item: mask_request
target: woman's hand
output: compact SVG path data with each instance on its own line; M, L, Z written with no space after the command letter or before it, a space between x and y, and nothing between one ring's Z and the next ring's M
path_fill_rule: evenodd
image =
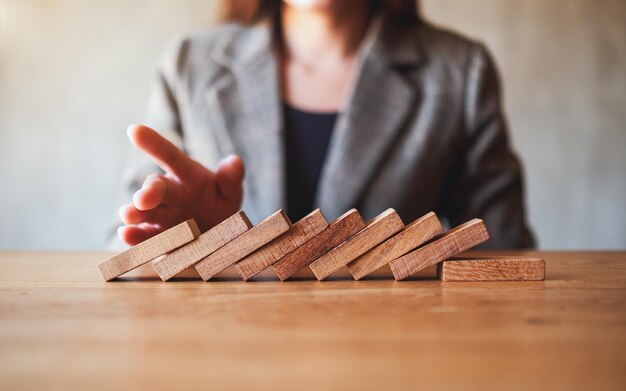
M128 136L134 145L149 156L161 168L165 171L165 175L153 174L146 178L141 189L134 193L132 203L122 206L119 211L121 219L126 225L119 228L118 233L121 239L129 245L135 245L187 219L194 218L203 232L209 229L238 211L242 203L243 193L244 164L238 156L225 157L219 164L216 172L210 171L187 155L153 129L140 125L133 125L128 128Z

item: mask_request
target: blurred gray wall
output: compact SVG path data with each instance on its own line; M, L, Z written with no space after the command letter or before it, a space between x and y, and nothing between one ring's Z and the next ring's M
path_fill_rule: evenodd
M155 60L172 37L210 25L215 17L215 1L135 0L131 1L37 0L0 0L0 249L96 249L104 246L104 236L117 208L116 192L129 147L125 134L126 126L141 119ZM505 104L511 126L513 143L525 163L530 220L542 248L626 248L626 2L622 0L474 0L430 0L421 2L424 14L431 21L464 33L487 44L496 58L505 85Z

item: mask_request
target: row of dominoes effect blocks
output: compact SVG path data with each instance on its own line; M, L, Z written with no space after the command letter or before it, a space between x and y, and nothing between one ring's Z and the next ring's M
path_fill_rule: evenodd
M306 267L310 267L319 281L323 280L346 265L356 281L389 263L395 280L402 280L428 267L438 264L438 276L445 281L536 280L544 280L545 264L543 260L530 257L502 257L453 259L456 255L487 241L490 237L483 220L475 219L454 228L446 232L436 214L431 212L409 224L405 225L394 209L388 209L367 224L357 210L353 209L329 223L321 211L317 209L293 225L282 209L255 226L251 224L245 213L240 211L204 233L200 232L194 220L189 220L159 234L100 264L99 268L105 280L109 281L141 265L153 261L152 265L162 280L166 281L193 265L203 280L207 281L233 264L245 282L265 269L272 267L282 282Z

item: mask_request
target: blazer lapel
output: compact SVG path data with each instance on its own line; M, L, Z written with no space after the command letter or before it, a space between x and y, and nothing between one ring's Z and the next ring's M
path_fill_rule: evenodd
M271 30L268 25L261 24L242 32L231 41L217 47L213 54L213 59L228 69L229 73L212 83L205 96L211 111L210 118L215 134L224 153L237 153L244 159L246 170L244 209L249 212L251 219L258 221L285 206L284 142L282 135L282 117L280 99L278 68L276 58L272 50L271 39Z
M409 114L414 111L418 102L418 93L404 78L397 65L415 65L420 58L415 38L407 33L399 33L385 25L385 20L373 20L362 49L361 67L346 111L340 114L336 125L322 173L316 199L316 203L330 219L337 217L349 209L357 206L361 197L395 140Z

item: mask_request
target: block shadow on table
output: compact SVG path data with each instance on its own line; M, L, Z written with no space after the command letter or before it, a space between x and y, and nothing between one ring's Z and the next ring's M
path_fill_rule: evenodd
M129 282L148 282L152 281L161 283L174 284L184 282L193 282L204 283L194 268L192 267L185 270L167 282L162 282L150 264L146 264L112 281L112 283ZM240 282L244 284L241 277L234 267L235 266L231 266L211 279L208 283L233 282ZM361 280L365 282L369 281L394 280L389 266L385 266ZM246 283L273 282L281 282L271 268L268 268L251 279ZM286 284L297 281L317 281L316 277L309 268L305 268L282 283ZM429 280L436 279L436 267L430 267L407 279L406 281L410 281ZM327 281L350 281L355 282L347 267L343 267L325 280Z

